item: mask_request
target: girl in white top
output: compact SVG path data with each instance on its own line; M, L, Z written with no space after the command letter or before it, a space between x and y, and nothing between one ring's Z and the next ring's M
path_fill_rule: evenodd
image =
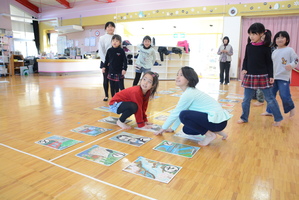
M290 118L295 115L295 106L293 101L291 97L290 88L290 81L292 69L296 67L298 63L298 56L292 48L287 46L290 40L289 34L285 31L280 31L274 36L273 43L277 49L273 51L272 56L274 72L274 82L272 91L275 98L278 91L281 98L283 107L284 109L284 113L289 113ZM267 116L272 116L271 109L267 106L266 112L261 114Z
M106 34L100 37L99 42L99 49L98 53L100 57L101 61L101 64L100 68L102 69L103 77L103 86L105 94L105 99L104 97L103 101L108 101L108 94L109 86L109 82L107 78L107 73L104 66L106 54L108 49L112 47L112 45L111 41L114 34L115 26L116 25L112 22L107 22L105 25Z
M180 87L184 91L176 107L172 112L162 127L162 129L156 132L155 131L155 135L160 135L165 132L174 132L182 122L184 124L183 131L185 134L192 135L206 135L205 140L198 142L199 145L204 146L208 145L210 142L216 138L216 134L223 136L222 139L227 139L227 134L223 132L223 131L227 124L227 121L233 116L222 108L220 104L214 99L207 94L195 88L196 85L199 81L197 73L195 72L193 68L185 66L180 69L177 75L176 81L176 85Z
M151 70L151 68L154 64L156 60L156 53L154 49L151 45L151 37L149 36L145 36L141 45L138 46L139 52L138 59L137 57L136 64L136 70L135 77L133 82L133 86L136 86L138 83L140 79L142 73L146 73L146 72Z

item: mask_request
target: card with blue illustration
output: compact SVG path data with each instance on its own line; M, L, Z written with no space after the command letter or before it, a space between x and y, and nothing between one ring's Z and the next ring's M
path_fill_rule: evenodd
M139 156L135 161L125 168L122 170L136 175L137 175L154 180L165 183L169 183L177 174L182 168L183 167L178 166L153 160L151 160L141 156Z
M163 141L155 147L152 149L159 151L167 153L181 156L189 158L192 158L195 154L200 148L201 147L196 147L188 145L177 143L165 140Z
M95 145L90 148L76 155L76 156L92 161L106 166L110 166L121 159L123 158L128 154L121 152L117 151L99 146L100 145Z
M73 132L75 132L91 136L96 136L105 132L112 130L112 129L103 128L89 125L84 125L82 126L81 126L77 128L70 130Z

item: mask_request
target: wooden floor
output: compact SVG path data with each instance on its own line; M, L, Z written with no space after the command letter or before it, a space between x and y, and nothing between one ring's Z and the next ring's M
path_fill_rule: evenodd
M141 131L133 129L127 132L150 137L154 139L141 147L136 147L116 142L108 139L123 131L114 125L98 122L98 120L110 116L118 115L93 109L108 104L103 101L103 90L99 74L76 76L28 76L0 77L0 200L9 200L28 199L32 200L51 199L67 200L80 199L88 200L105 199L111 200L122 199L160 199L179 200L183 199L210 200L214 199L225 200L237 199L242 200L271 200L275 199L284 200L294 200L299 198L299 87L290 87L296 106L296 114L291 120L286 113L281 128L272 127L273 118L259 115L265 110L265 106L251 108L249 123L240 125L236 123L241 113L241 103L237 103L232 109L233 118L229 121L226 131L229 135L228 139L223 142L219 136L208 146L200 149L193 158L187 158L155 151L151 149L164 139L172 141L196 146L197 144L193 141L173 136L173 133L167 133L162 136L154 136L151 132ZM178 173L170 183L166 184L129 173L122 170L139 156L143 156L150 159L181 166L182 170ZM127 153L127 156L109 167L74 156L94 145L98 145ZM231 93L244 94L239 81L233 81L227 86L219 86L217 79L200 79L198 87L207 92L217 99L222 99ZM148 110L149 121L162 125L164 121L158 121L154 117L170 114L166 111L172 110L179 98L169 95L159 94L160 98L151 101ZM58 135L78 140L85 141L61 151L50 148L34 143L53 135ZM85 124L114 129L95 137L72 132L70 130ZM159 91L175 87L174 81L161 81ZM131 86L133 80L125 80L126 87ZM134 119L130 124L136 127ZM218 94L220 90L225 90L225 93Z

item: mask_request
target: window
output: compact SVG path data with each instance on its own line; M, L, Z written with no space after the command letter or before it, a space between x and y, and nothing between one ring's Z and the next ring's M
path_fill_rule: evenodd
M12 50L16 52L20 52L24 57L31 56L37 56L37 51L34 40L33 26L32 23L32 16L17 8L11 5L10 6L10 14L14 16L21 16L19 17L11 17L12 29L13 34L14 46Z

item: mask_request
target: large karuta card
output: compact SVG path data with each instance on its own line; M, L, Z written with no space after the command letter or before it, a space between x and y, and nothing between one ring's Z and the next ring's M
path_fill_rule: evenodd
M112 129L103 128L89 125L85 125L81 126L71 130L73 132L75 132L91 136L96 136L102 133L112 130Z
M196 141L201 141L206 137L203 135L188 135L183 132L184 131L180 131L174 134L174 136L175 136L188 139Z
M201 147L197 147L183 144L172 142L165 140L163 141L155 147L152 149L159 151L172 154L181 156L185 157L192 158L195 154L200 148Z
M149 137L146 137L130 133L126 132L122 132L117 135L109 139L119 142L124 143L135 146L141 146L146 143L153 139Z
M35 143L52 148L58 150L63 150L69 147L82 142L84 141L80 141L68 138L61 136L54 135L47 138L40 140L36 142Z
M121 159L127 155L126 153L121 152L98 146L100 145L95 145L90 148L76 155L77 156L94 162L108 166L112 165L113 164Z
M178 166L153 160L151 160L141 156L139 156L135 161L130 164L130 165L123 169L124 171L128 172L147 178L155 180L161 182L165 183L169 183L174 177L182 168L183 167Z
M117 117L113 117L109 116L109 117L104 118L100 120L97 121L102 122L103 122L116 125L116 121L117 122L119 118ZM123 123L128 123L132 121L133 120L128 120L128 119Z
M142 130L146 131L153 132L159 131L162 127L160 125L155 124L151 125L149 125L153 127L148 129L143 127L142 128L136 127L135 128L135 129Z

